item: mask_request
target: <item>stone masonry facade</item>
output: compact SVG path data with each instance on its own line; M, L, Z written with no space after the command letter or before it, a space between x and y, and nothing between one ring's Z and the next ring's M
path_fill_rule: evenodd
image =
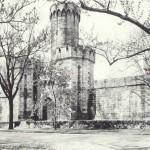
M81 19L80 16L80 10L74 3L68 2L69 3L56 4L52 5L50 9L51 35L51 56L52 60L59 64L61 63L63 67L67 69L71 77L70 88L75 88L79 91L78 96L75 100L75 111L69 115L71 120L81 119L84 120L92 119L99 120L138 120L149 119L149 111L150 109L148 103L150 97L149 94L149 90L145 84L140 79L144 77L149 78L148 75L136 77L128 77L124 78L107 80L99 81L94 81L94 74L95 52L92 48L87 46L79 45L79 23ZM38 76L35 70L37 70L39 65L34 58L29 60L29 64L25 72L24 76L20 85L20 89L15 99L14 108L14 112L15 120L27 119L31 118L34 104L38 101L41 94L42 94L39 83L33 83L38 80ZM8 102L2 93L0 96L0 121L7 122L8 120ZM42 107L38 117L40 119L45 119L50 120L50 107L40 106ZM45 118L43 114L44 110L47 113ZM77 111L79 105L80 107L80 112ZM63 114L61 118L63 121Z

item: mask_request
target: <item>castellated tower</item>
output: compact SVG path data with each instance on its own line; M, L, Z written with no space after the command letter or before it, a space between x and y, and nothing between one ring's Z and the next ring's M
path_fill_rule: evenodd
M71 119L93 119L95 114L95 102L93 94L91 94L91 91L94 87L94 80L93 76L95 59L95 52L89 47L84 47L80 45L79 44L79 31L80 13L80 9L73 3L69 2L67 3L58 3L53 5L50 9L51 34L51 56L52 60L57 62L63 64L63 67L66 67L68 71L69 70L71 78L70 85L70 87L76 89L77 95L76 99L75 100L75 106L73 106L73 112L71 116Z
M69 45L67 46L74 46L72 47L78 46L79 32L80 13L80 11L78 7L75 4L71 3L65 3L63 4L56 4L51 7L50 11L51 29L51 43L53 55L54 57L55 53L57 53L56 49Z

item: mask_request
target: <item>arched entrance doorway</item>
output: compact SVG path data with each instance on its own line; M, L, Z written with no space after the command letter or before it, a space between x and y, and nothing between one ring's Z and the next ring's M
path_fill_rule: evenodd
M50 109L49 106L51 105L52 101L53 100L49 97L47 97L44 102L43 106L42 119L43 120L48 120L49 119L48 116L48 109Z
M47 120L47 105L44 105L43 107L42 120Z

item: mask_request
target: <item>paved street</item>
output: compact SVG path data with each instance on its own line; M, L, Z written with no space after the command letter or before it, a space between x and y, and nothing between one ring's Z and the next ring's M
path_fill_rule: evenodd
M78 131L77 130L71 131L64 131L53 133L49 131L46 133L48 131L18 131L18 130L14 132L0 131L0 149L6 149L4 150L10 149L19 150L17 149L26 150L44 149L51 150L150 150L150 130L116 130L110 131L98 130L84 131L86 130Z

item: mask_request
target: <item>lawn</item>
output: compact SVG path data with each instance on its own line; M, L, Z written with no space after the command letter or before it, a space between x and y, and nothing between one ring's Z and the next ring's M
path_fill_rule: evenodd
M49 130L16 130L12 132L5 130L1 130L0 133L0 149L9 150L39 150L73 150L150 150L150 130L147 129L143 130L133 130L125 129L123 130L63 130L59 130L54 132Z

